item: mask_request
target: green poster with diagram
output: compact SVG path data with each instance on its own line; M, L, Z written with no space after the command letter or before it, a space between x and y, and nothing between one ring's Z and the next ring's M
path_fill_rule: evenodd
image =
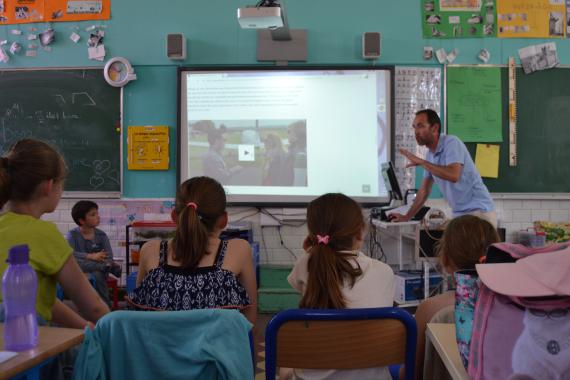
M497 18L496 13L496 0L421 0L421 10L423 38L429 39L436 38L465 38L488 37L496 37L496 22Z
M450 67L447 71L447 127L448 133L456 136L464 142L502 142L502 94L501 69L497 67Z

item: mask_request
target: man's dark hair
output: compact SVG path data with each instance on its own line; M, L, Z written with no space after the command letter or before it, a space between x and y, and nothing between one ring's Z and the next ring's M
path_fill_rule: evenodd
M210 146L214 144L219 140L223 138L223 133L221 130L217 129L213 129L213 130L208 131L207 136L208 142Z
M87 213L93 209L98 209L98 205L94 202L89 200L81 200L76 203L71 210L71 214L74 221L78 226L81 226L80 221L81 219L85 219Z
M424 109L416 112L415 115L418 116L422 114L425 114L427 118L429 124L432 125L436 124L439 125L438 131L438 135L442 134L441 133L441 127L442 127L440 118L436 112L434 110L430 109Z

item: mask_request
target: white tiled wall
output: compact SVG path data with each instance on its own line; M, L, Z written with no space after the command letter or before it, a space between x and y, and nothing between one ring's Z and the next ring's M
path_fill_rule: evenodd
M266 264L291 265L294 261L294 256L298 256L302 251L301 247L306 234L306 225L296 226L260 226L260 214L252 215L256 209L244 208L229 209L230 220L247 220L252 222L254 233L254 240L258 241L260 245L261 263ZM557 222L570 221L570 199L494 199L500 227L506 228L506 241L516 241L518 231L532 226L532 222L536 220L545 220ZM45 215L44 219L52 221L57 225L60 231L64 233L75 226L70 213L74 200L62 200L54 213ZM108 224L99 226L109 235L116 259L124 259L125 253L125 248L123 243L125 239L125 225ZM105 214L105 207L116 206L117 202L126 203L130 200L98 200L101 214ZM442 209L449 215L449 208L443 200L431 200L428 205ZM148 200L149 204L163 202L158 200ZM299 224L299 221L291 220L290 223ZM132 200L140 203L142 200Z

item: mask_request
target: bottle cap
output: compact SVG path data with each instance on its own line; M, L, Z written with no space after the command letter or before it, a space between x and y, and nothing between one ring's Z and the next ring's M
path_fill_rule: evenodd
M29 259L29 250L28 245L24 244L25 245L20 245L14 246L9 249L8 259L5 261L11 264L21 264L28 263Z

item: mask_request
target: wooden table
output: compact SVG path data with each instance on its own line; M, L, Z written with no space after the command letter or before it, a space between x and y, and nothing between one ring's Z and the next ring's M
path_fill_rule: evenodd
M4 362L0 363L0 380L8 379L16 375L24 372L41 364L47 360L67 350L68 349L81 343L84 335L83 330L76 329L49 327L39 327L39 332L38 345L32 349L18 353L18 355ZM5 350L4 345L4 323L0 324L0 349Z
M426 337L432 343L439 355L451 377L455 380L468 380L470 379L461 361L458 350L456 340L456 335L455 324L427 323Z

